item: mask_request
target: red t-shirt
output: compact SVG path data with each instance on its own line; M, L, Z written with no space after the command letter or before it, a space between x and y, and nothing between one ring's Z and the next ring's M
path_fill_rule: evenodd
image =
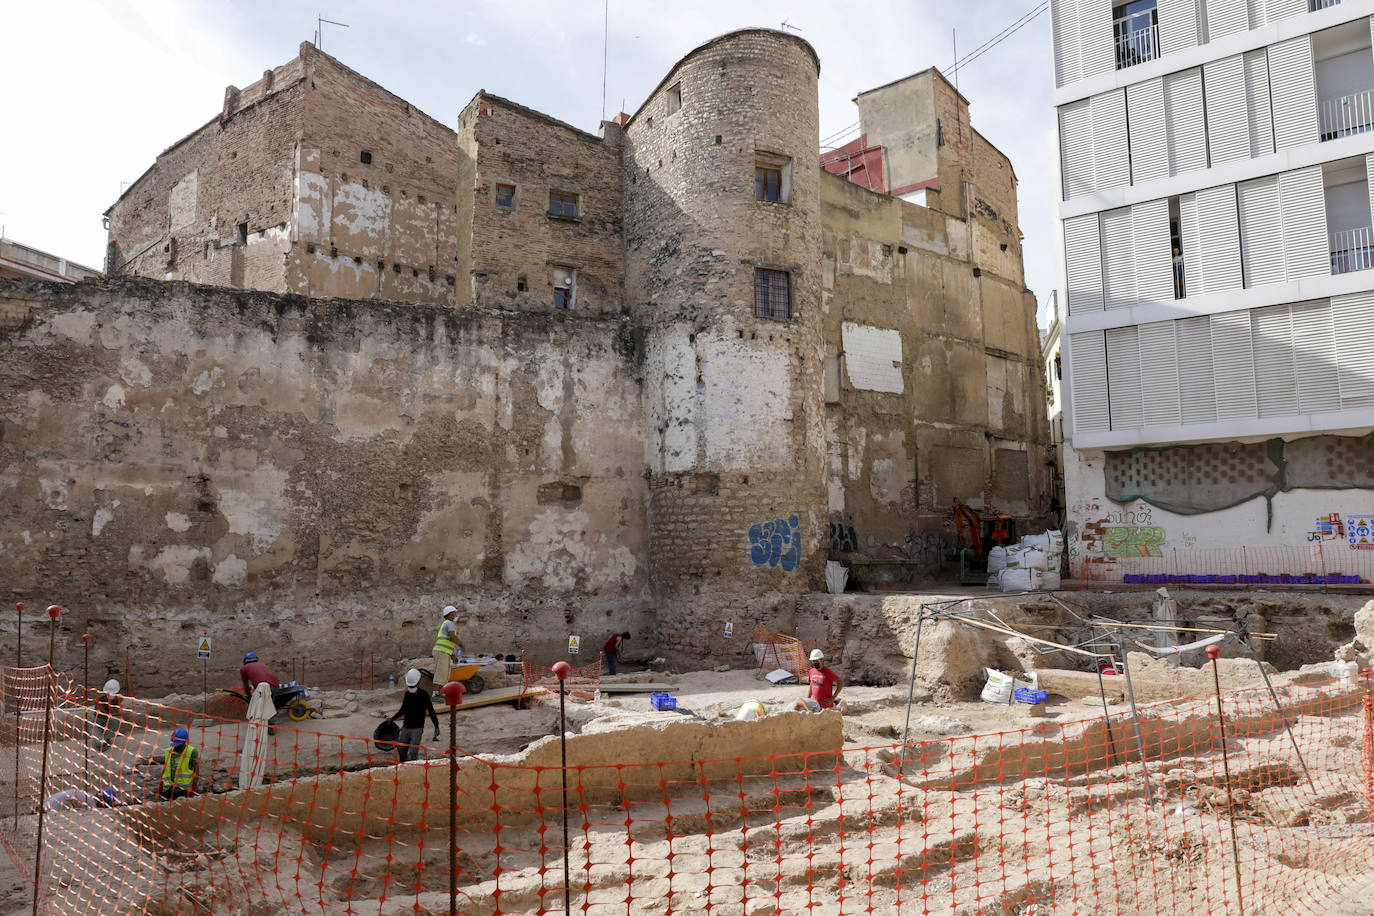
M279 687L279 681L276 675L261 661L255 661L243 665L240 670L241 678L246 692L251 693L259 683L267 683L272 687Z
M810 696L819 703L822 708L832 708L834 704L831 698L834 683L839 679L833 670L823 666L819 669L813 668L809 671Z
M618 634L613 636L607 641L603 647L603 652L608 655L613 654L618 654L620 651L620 645L624 637Z

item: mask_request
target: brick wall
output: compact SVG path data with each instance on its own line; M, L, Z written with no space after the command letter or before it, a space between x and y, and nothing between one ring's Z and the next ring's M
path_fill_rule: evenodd
M570 271L574 272L573 310L598 315L619 314L622 305L621 146L619 129L610 124L606 141L499 97L480 92L459 116L459 131L471 161L461 177L466 238L460 274L465 278L461 298L479 305L497 304L529 311L554 312L554 287ZM577 213L573 218L549 215L550 192L576 195ZM512 208L496 205L497 184L515 188Z

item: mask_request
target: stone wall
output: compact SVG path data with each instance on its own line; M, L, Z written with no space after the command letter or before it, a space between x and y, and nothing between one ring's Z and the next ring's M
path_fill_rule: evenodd
M3 280L4 344L11 357L0 366L0 577L14 600L68 605L58 664L71 671L79 656L78 633L92 632L92 678L123 671L129 646L138 691L171 688L196 669L193 640L204 632L215 638L215 669L223 680L248 648L279 664L286 656L307 654L311 680L354 677L360 650L375 650L379 667L429 650L442 604L458 604L464 644L478 650L529 651L537 659L563 654L568 633L584 632L595 645L611 630L641 630L647 570L641 398L634 342L622 322L428 306L307 299L147 281L68 285ZM0 637L0 656L11 653L12 629Z
M299 56L246 88L227 87L221 115L167 150L107 212L119 275L181 279L223 286L326 297L380 298L453 304L456 277L455 135L451 130L307 43L302 43Z
M696 49L675 65L624 128L625 298L646 336L646 462L649 481L652 582L659 593L754 595L772 591L794 594L819 586L825 551L820 464L823 448L820 400L820 186L816 160L818 60L806 42L776 31L747 30L720 37ZM791 317L756 317L754 283L758 267L787 273L791 294ZM784 201L759 201L755 194L755 167L766 162L786 172Z
M828 506L839 537L831 549L915 559L934 566L949 544L951 499L956 497L980 509L1014 515L1024 529L1037 527L1049 511L1048 434L1043 408L1044 379L1034 327L1034 299L1018 283L981 268L969 241L969 221L872 192L829 174L822 176L825 284L825 341L834 376L826 397Z
M470 235L464 246L460 274L471 279L471 288L462 292L475 304L554 312L554 288L570 271L573 278L572 310L588 314L619 315L623 299L622 268L620 130L609 124L606 141L500 97L479 93L459 117L460 144L475 158L464 173L458 193L465 198L463 232ZM577 195L576 216L549 215L550 192ZM497 203L497 185L514 189L511 207Z

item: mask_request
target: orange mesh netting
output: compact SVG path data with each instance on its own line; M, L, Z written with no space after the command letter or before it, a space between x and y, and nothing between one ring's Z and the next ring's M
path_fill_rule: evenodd
M808 673L807 651L800 639L758 624L755 632L754 650L757 667L764 671L783 669L790 671L801 680L805 680Z
M573 736L563 771L557 737L537 743L517 757L480 759L457 752L452 797L447 743L416 746L417 761L397 765L395 751L364 740L278 726L274 735L259 732L252 758L268 782L257 788L238 789L241 752L256 726L128 698L110 710L95 691L73 688L44 668L4 671L5 745L0 752L0 840L23 874L33 875L41 781L45 690L54 696L48 747L40 896L44 913L385 914L447 913L450 875L456 883L457 913L474 914L562 912L566 852L571 911L589 916L679 913L1238 914L1230 831L1233 814L1245 912L1325 914L1374 873L1369 812L1371 696L1366 678L1278 687L1302 757L1298 758L1268 692L1248 689L1224 696L1229 792L1213 696L1142 708L1140 741L1130 715L1092 716L1006 732L843 750L837 716L832 734L817 724L806 752L780 745L772 755L693 760L690 743L638 733L608 754L605 734ZM200 754L200 778L190 798L157 800L162 754L180 724ZM768 729L771 716L758 723L691 724L688 728ZM113 807L86 804L108 787L115 793ZM784 720L771 735L796 731Z

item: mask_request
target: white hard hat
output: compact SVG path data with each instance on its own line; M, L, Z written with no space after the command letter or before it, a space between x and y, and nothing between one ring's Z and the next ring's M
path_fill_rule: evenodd
M455 614L458 610L452 605L446 605L441 612L441 616L445 617L451 614Z
M115 679L109 679L104 685L102 689L104 693L111 695L115 695L119 694L121 687L120 683Z
M819 649L815 649L811 651L809 658L811 661L824 660L824 653Z
M421 679L421 674L416 668L410 668L405 675L404 680L407 687L414 687L418 685Z

